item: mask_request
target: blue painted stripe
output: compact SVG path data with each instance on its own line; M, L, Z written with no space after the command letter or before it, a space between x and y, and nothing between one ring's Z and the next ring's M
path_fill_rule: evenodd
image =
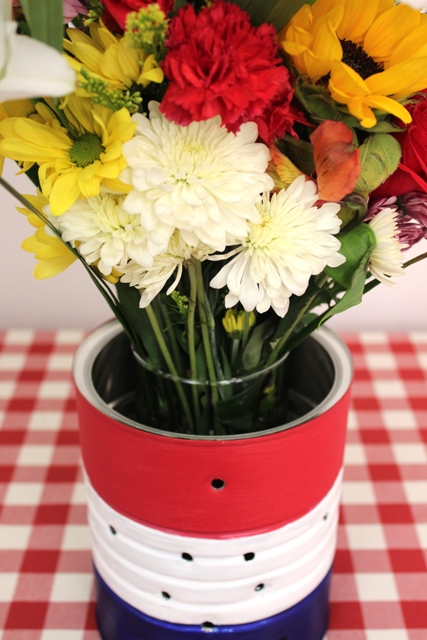
M95 569L95 577L97 597L97 615L99 631L103 640L198 640L207 640L211 634L233 636L237 640L322 640L327 628L329 609L329 593L332 569L314 591L294 606L279 614L250 624L223 626L173 624L150 617L129 605L116 595L106 584Z

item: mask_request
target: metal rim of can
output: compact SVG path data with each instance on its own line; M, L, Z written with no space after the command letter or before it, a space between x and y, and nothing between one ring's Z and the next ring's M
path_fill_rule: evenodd
M119 322L115 319L105 323L86 336L74 354L73 375L76 386L81 395L93 406L107 416L132 428L167 437L189 440L238 440L252 438L276 433L296 427L313 419L325 413L340 400L349 389L353 376L353 364L351 355L348 348L342 339L328 328L322 327L312 336L325 350L331 359L335 372L335 376L330 390L324 399L312 410L300 417L283 425L266 430L236 435L196 435L164 431L137 422L124 416L109 405L100 397L95 388L92 377L92 369L97 356L108 343L123 331Z

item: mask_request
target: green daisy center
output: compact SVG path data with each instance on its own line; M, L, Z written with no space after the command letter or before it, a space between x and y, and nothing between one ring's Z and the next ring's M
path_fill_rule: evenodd
M360 46L349 40L341 40L341 42L343 53L342 61L358 73L360 77L364 80L373 75L383 71L383 67L367 54Z
M85 167L100 159L101 155L105 150L98 135L90 133L86 133L76 140L69 151L69 156L72 163L81 168Z

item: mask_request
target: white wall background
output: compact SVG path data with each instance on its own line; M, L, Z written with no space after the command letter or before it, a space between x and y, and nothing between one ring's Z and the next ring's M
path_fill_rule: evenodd
M40 281L33 278L32 273L35 262L33 255L23 251L20 247L22 240L32 234L32 229L24 216L15 211L16 201L0 187L0 329L29 327L39 329L74 328L91 329L111 317L111 313L106 303L78 262L63 273L51 279ZM328 325L338 331L383 330L402 332L413 330L427 330L427 260L410 267L401 279L398 289L381 285L368 294L360 305L332 319ZM16 177L16 164L7 161L3 175L21 193L34 194L34 187L25 175ZM413 256L427 251L426 239L404 255L406 260Z

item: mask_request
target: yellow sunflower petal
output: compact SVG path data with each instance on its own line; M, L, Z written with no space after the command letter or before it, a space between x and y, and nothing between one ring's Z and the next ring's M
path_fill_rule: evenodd
M366 33L377 15L379 0L370 0L367 4L365 0L351 0L346 2L345 11L337 29L338 36L341 40L345 39L350 40L356 43L361 43Z
M412 120L412 119L408 111L400 103L396 101L391 98L379 95L373 95L365 98L364 103L369 106L391 114L400 119L406 124L409 124Z
M329 82L329 89L333 98L339 102L345 102L352 97L368 95L370 92L366 82L350 67L344 63L340 62L334 62L331 69L331 76Z
M393 7L379 16L370 27L365 37L363 47L368 54L377 61L383 61L388 59L399 44L403 39L419 26L420 22L420 12L413 9L404 4L400 4Z
M386 66L390 66L404 62L412 57L427 55L427 22L416 29L409 35L403 39L392 54Z
M359 120L361 125L366 128L370 128L374 126L377 121L375 115L372 110L366 102L366 97L360 97L349 100L347 103L347 106L350 113Z
M378 74L373 75L366 80L366 84L369 88L370 93L381 95L392 95L396 97L405 97L411 95L414 91L421 90L427 87L427 56L418 58L412 58L406 61L393 66Z

